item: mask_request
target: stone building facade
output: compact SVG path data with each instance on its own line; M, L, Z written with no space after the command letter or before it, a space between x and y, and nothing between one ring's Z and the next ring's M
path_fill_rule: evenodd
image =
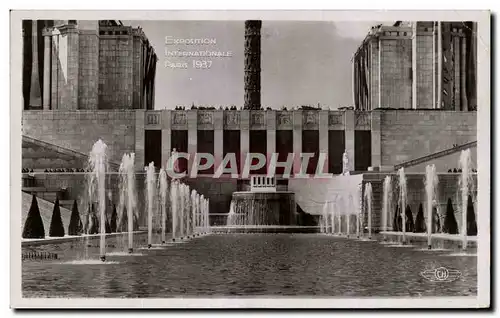
M23 89L24 109L63 110L136 109L154 109L154 86L157 57L142 29L123 25L120 21L60 20L23 20Z
M300 171L300 153L314 154L305 172L315 174L320 155L327 157L322 171L339 175L342 171L344 150L348 157L348 171L370 175L369 170L393 173L394 167L403 166L409 162L421 162L411 171L420 174L425 171L425 164L435 162L439 174L457 167L456 154L464 147L470 147L476 159L477 119L475 108L475 74L462 65L475 54L457 54L474 41L453 24L439 26L449 45L443 45L442 67L437 67L435 47L428 50L436 41L435 23L400 24L374 28L354 57L355 109L323 110L318 109L286 110L262 110L260 104L260 22L246 23L245 78L245 110L192 109L188 110L154 110L154 87L156 55L141 29L124 26L118 21L23 21L23 90L24 104L22 133L23 137L23 168L31 169L50 168L65 168L81 162L100 138L108 145L108 158L115 168L125 153L135 153L136 172L143 172L146 165L153 161L158 168L165 165L173 149L191 154L189 162L181 162L181 169L189 169L197 151L214 155L216 167L228 153L236 153L240 172L247 153L262 153L269 159L271 153L278 153L278 161L285 162L289 153L296 153L293 171ZM184 180L193 188L210 199L210 211L221 212L228 211L232 193L241 189L244 180L210 178L214 170L199 171L198 178ZM39 186L56 185L61 187L61 176L49 174L38 176ZM70 176L63 185L76 196L82 190L83 182ZM39 155L50 153L54 161L40 160ZM450 153L449 157L432 157L439 153ZM268 170L264 167L255 174L264 174Z
M403 22L399 21L392 26L380 25L373 27L356 52L353 59L354 101L356 109L365 110L380 108L428 109L439 109L464 111L477 109L477 42L476 34L477 22Z
M253 110L228 111L218 110L85 110L73 111L51 110L44 111L28 110L23 112L23 135L82 153L87 154L96 140L102 139L108 146L110 160L119 163L124 152L135 152L138 172L152 160L159 167L165 164L173 148L178 151L190 153L192 159L195 152L207 152L213 154L217 164L228 153L240 154L240 164L247 152L263 153L269 158L270 153L279 153L278 161L286 161L287 153L315 153L308 171L314 171L320 153L326 156L325 172L337 174L342 173L342 153L347 151L350 171L366 171L371 167L387 170L411 160L477 141L476 111L463 112L440 110L401 110L377 109L370 111L346 110L334 111L322 110L297 110L293 111ZM456 167L456 162L449 162L449 166L443 163L441 173ZM212 171L204 171L200 175L210 175ZM294 167L300 167L298 160ZM185 163L187 168L192 164Z

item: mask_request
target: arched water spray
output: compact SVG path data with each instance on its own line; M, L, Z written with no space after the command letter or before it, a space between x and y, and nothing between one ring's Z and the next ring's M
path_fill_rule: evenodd
M372 233L372 196L373 198L372 191L372 186L370 182L369 182L365 184L365 190L364 195L366 204L367 218L368 234L368 238L371 239Z
M152 238L153 224L154 202L155 202L156 180L155 169L154 162L152 162L145 168L146 172L146 188L147 200L148 222L148 248L152 248Z
M465 249L467 248L467 209L468 199L470 188L473 183L472 176L472 169L471 154L470 149L466 149L461 152L459 160L459 164L461 171L459 182L459 186L461 197L461 202L462 222L461 226L462 244L462 248Z
M405 245L406 243L406 211L407 189L407 183L404 168L400 168L398 172L399 177L400 199L400 203L402 218L402 244Z
M392 211L392 180L391 176L387 175L384 180L383 187L383 194L382 215L382 222L381 227L384 232L388 230L388 217L389 211ZM384 239L385 241L386 237L384 234Z
M105 262L105 253L106 217L106 177L107 159L106 154L107 146L100 138L93 146L89 158L89 165L91 172L91 184L89 190L92 195L94 189L97 189L98 206L100 217L100 259ZM95 187L91 185L95 183Z
M436 171L435 165L427 165L426 167L425 184L426 198L427 232L427 241L428 249L432 249L431 235L432 237L432 220L433 216L432 213L434 204L437 200L436 190L438 185L438 177Z

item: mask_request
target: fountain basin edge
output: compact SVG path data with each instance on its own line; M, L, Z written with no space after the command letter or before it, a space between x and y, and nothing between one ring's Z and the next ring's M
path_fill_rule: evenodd
M94 240L100 239L101 234L92 234L88 235L75 236L53 237L48 237L41 239L22 239L21 243L22 247L26 247L39 246L58 243L63 243L85 239ZM119 232L117 233L109 233L105 234L105 238L121 235L125 235L129 232ZM148 232L142 230L140 231L134 231L133 234L143 234Z

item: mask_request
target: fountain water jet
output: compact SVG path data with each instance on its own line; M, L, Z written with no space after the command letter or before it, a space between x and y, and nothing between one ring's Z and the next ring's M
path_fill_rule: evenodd
M105 250L106 246L105 243L106 227L105 229L106 221L106 186L105 188L107 161L106 154L107 146L100 138L93 146L89 158L89 166L91 170L91 184L94 180L97 184L98 207L100 215L100 258L104 263L105 259ZM89 187L92 194L93 187Z
M346 214L346 221L347 225L346 232L348 239L350 235L351 215L352 213L350 212L353 206L353 199L352 194L349 194L349 196L348 207L344 209L344 210Z
M436 190L438 183L438 177L436 171L435 165L427 165L426 168L425 182L427 218L427 236L428 240L427 241L428 249L432 249L431 235L432 237L432 220L433 216L432 213L434 204L437 200Z
M191 192L191 223L192 235L195 236L196 234L196 206L197 198L196 200L197 194L196 190L193 189Z
M172 220L172 241L175 241L177 235L177 231L178 207L178 196L179 184L178 180L172 180L171 185L170 198L171 202Z
M339 198L339 203L337 205L337 209L336 214L337 212L338 229L338 235L340 236L342 234L342 230L341 213L340 199Z
M381 228L382 226L382 231L387 231L387 227L388 219L387 217L389 212L392 208L392 179L389 175L385 177L383 185L383 196L382 217L382 221ZM386 240L386 236L384 234L384 241Z
M180 220L179 224L180 230L181 240L185 239L184 238L184 218L185 214L184 214L186 206L186 203L184 199L184 196L186 185L180 182L179 187L179 198L178 196L179 204Z
M333 202L330 202L330 225L331 223L330 233L333 234L334 232L334 221L335 205L335 201L331 201Z
M147 198L148 220L148 248L152 248L152 234L154 206L155 197L155 193L156 187L155 189L156 182L155 169L154 162L152 162L145 168L146 172L146 186Z
M400 196L400 203L402 218L402 244L405 245L406 243L406 209L407 189L407 185L406 178L404 170L404 168L400 168L398 171L399 180Z
M365 190L364 194L366 201L366 205L368 221L368 238L371 239L372 231L372 186L370 182L369 182L365 184Z
M204 207L205 201L203 193L200 198L200 205L199 214L200 226L202 234L206 234L204 232L204 213L205 205Z
M467 210L468 198L470 189L470 185L473 184L472 175L472 169L471 154L470 149L466 149L461 152L459 160L459 164L461 171L459 182L459 187L461 195L461 202L462 222L461 226L462 242L462 248L465 249L467 248Z
M161 222L161 236L162 244L166 244L166 207L168 188L167 175L166 170L160 168L159 179L160 204Z
M324 205L323 203L322 215L320 225L320 229L321 233L326 233L328 232L327 227L328 227L327 218L328 208L327 201L325 201Z

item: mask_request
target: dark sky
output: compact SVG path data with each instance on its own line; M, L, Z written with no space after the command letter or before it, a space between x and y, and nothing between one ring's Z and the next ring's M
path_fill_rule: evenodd
M289 107L320 104L324 107L335 108L352 104L352 68L350 59L375 21L354 22L263 21L262 25L261 86L263 107L281 108L284 104ZM155 93L155 109L173 108L177 105L189 106L193 103L200 105L226 106L231 105L242 106L244 97L244 21L123 21L124 25L141 26L154 47L159 58L157 69ZM165 49L193 51L201 50L222 51L232 51L232 57L219 57L205 58L213 61L210 69L195 69L192 64L195 57L165 58ZM165 45L165 36L176 38L208 38L216 40L216 44L206 45ZM187 69L177 69L165 66L165 60L174 63L187 63Z

